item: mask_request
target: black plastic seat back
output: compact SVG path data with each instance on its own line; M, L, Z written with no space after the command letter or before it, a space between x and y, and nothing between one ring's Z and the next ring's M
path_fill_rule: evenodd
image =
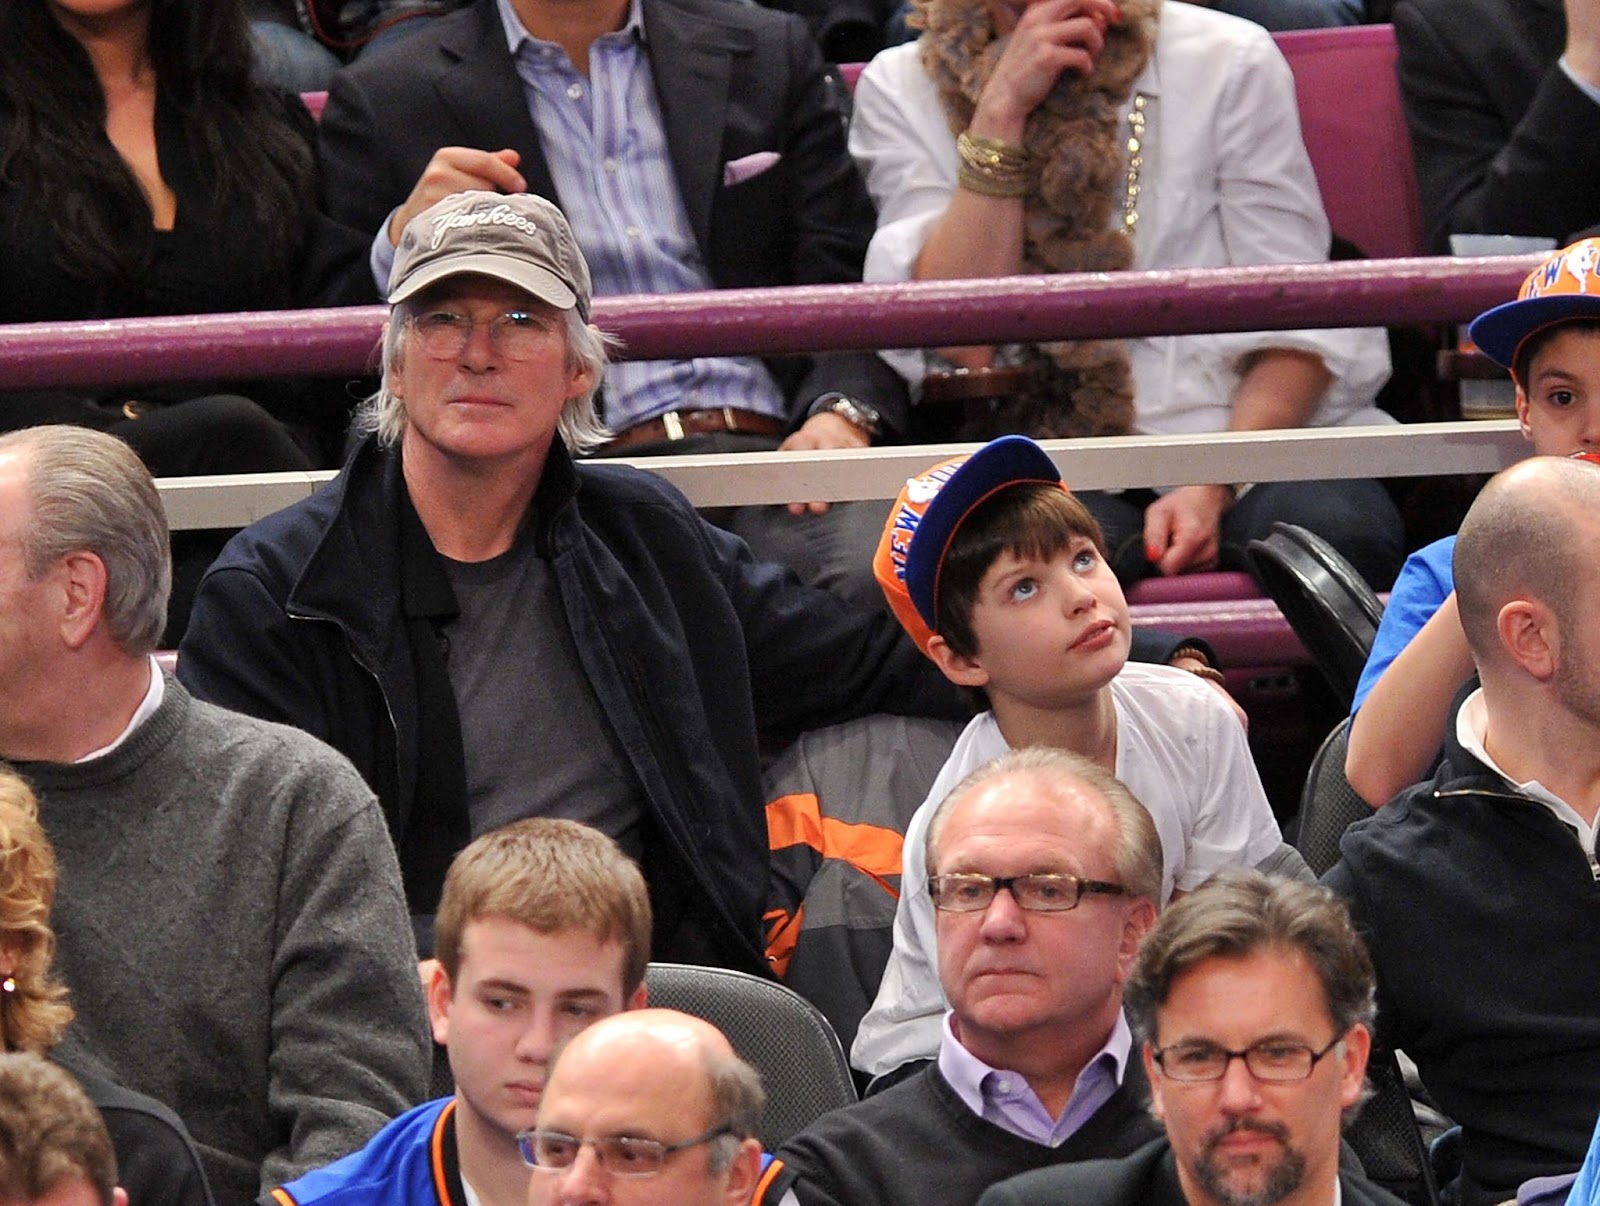
M1277 604L1342 703L1348 706L1374 640L1384 606L1375 592L1347 560L1322 538L1300 526L1279 522L1267 538L1251 541L1246 552L1253 574Z

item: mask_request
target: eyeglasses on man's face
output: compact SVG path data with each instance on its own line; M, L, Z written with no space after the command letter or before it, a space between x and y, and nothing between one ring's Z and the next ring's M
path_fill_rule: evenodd
M509 360L527 360L538 354L544 347L554 324L548 316L521 310L508 310L485 320L475 319L469 315L445 308L425 310L411 318L411 326L424 353L434 359L453 359L461 355L477 326L487 325L492 345L499 354Z
M996 877L971 873L951 873L929 877L928 888L934 907L945 912L978 912L987 909L1001 889L1008 890L1021 909L1039 912L1063 912L1076 908L1085 894L1126 895L1126 888L1118 884L1066 874L1044 873L1005 877Z
M531 1129L517 1134L517 1140L524 1164L538 1171L557 1172L572 1168L583 1146L592 1147L601 1168L613 1175L626 1178L645 1178L659 1174L669 1156L735 1133L724 1124L690 1139L668 1145L652 1139L620 1135L583 1139L560 1131L545 1129Z
M1241 1051L1228 1050L1216 1044L1201 1042L1180 1043L1152 1051L1152 1058L1167 1078L1182 1082L1213 1082L1221 1080L1233 1059L1241 1059L1254 1079L1265 1082L1289 1082L1305 1080L1310 1076L1316 1064L1339 1045L1344 1036L1339 1034L1319 1052L1306 1044L1279 1040L1263 1040Z

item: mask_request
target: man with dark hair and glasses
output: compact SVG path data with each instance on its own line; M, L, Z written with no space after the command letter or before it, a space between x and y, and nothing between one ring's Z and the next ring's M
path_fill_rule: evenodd
M989 1189L979 1206L1051 1206L1065 1202L1092 1202L1103 1206L1399 1206L1399 1198L1339 1167L1341 1126L1363 1099L1375 1001L1373 966L1344 905L1326 888L1246 870L1224 871L1167 911L1143 944L1125 993L1125 1010L1134 1034L1141 1041L1154 1112L1165 1124L1166 1136L1128 1156L1031 1173Z
M967 776L934 812L927 835L928 890L934 902L939 981L949 1002L937 1061L855 1105L825 1116L779 1148L760 1200L773 1206L919 1206L930 1201L971 1204L989 1184L1019 1172L1069 1161L1127 1154L1160 1133L1142 1105L1143 1083L1122 1009L1122 989L1140 942L1154 922L1162 880L1161 842L1149 814L1122 784L1090 761L1067 751L1035 747L1007 754Z
M616 1015L594 1024L563 1047L551 1072L533 1128L517 1136L524 1160L532 1170L527 1206L747 1206L763 1165L758 1130L766 1098L756 1071L737 1056L725 1036L707 1021L671 1010L645 1009Z

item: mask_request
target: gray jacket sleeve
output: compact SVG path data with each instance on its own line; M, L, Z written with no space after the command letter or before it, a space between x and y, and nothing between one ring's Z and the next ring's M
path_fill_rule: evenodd
M273 969L269 1107L289 1140L269 1154L262 1167L263 1191L357 1149L392 1117L425 1099L431 1054L413 941L395 853L376 799L347 760L307 737L308 756L282 780L291 814L277 900L276 943Z

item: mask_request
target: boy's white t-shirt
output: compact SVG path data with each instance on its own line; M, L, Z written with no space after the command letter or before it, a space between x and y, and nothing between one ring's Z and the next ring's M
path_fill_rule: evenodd
M1159 833L1163 858L1162 905L1175 890L1191 891L1221 867L1256 865L1280 848L1282 837L1256 771L1242 726L1221 696L1196 675L1171 667L1129 662L1110 683L1117 721L1116 775L1147 808ZM971 772L1009 751L992 712L984 712L969 722L907 829L903 848L901 889L893 929L893 948L873 1006L861 1022L851 1051L853 1065L873 1075L937 1054L946 1002L937 974L934 913L927 889L926 831L938 803Z

